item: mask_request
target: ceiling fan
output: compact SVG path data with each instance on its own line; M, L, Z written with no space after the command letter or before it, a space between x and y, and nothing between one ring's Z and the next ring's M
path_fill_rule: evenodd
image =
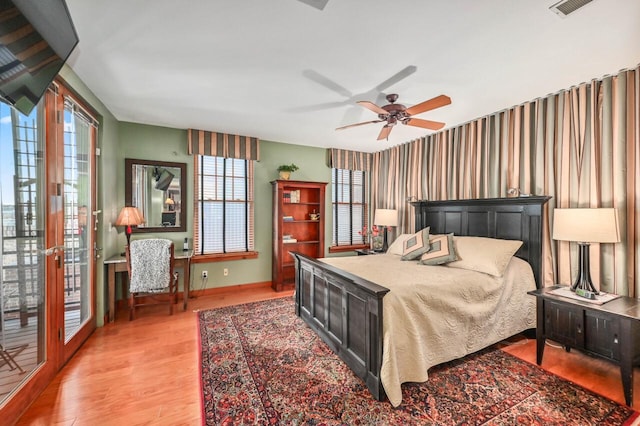
M336 130L341 130L362 125L387 121L379 133L377 140L387 139L393 127L398 123L434 130L438 130L444 127L445 123L415 118L412 116L447 105L451 103L451 99L445 95L441 95L408 108L401 104L395 103L398 98L398 94L388 94L386 98L389 104L380 107L369 101L357 101L358 104L378 114L378 120L357 123L337 128Z

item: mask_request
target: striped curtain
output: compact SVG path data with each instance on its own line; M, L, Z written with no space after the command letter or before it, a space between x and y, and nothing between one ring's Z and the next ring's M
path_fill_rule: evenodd
M212 132L202 130L188 129L188 143L187 150L189 155L202 155L251 160L259 161L259 138Z
M370 171L372 154L368 153L331 148L329 158L330 164L328 165L332 168L350 170Z
M408 198L440 200L505 197L509 188L517 188L521 194L552 195L544 221L544 284L572 283L578 271L576 244L550 240L554 207L613 207L618 210L622 239L618 244L591 244L591 274L595 285L604 291L633 296L640 294L638 255L640 251L639 209L640 203L640 67L580 85L464 124L390 149L373 155L372 182L373 206L398 209L401 217L399 232L413 231L413 209L407 202Z

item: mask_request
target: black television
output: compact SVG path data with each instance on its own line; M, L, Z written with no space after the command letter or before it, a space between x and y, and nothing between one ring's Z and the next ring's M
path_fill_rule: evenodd
M166 169L156 169L155 174L156 181L155 185L155 189L166 191L169 187L172 181L175 176L170 172Z
M79 40L66 4L64 0L0 0L0 97L25 115L30 114L62 67L77 44Z

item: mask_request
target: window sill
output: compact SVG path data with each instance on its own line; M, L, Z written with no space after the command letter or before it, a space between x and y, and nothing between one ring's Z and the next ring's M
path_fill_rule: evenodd
M354 251L358 249L368 249L370 245L366 244L368 245L359 244L361 245L341 246L335 246L329 247L329 253L339 253L351 251Z
M194 255L191 260L192 263L208 263L222 261L242 260L249 259L254 259L258 258L258 252L254 251L250 252L242 252L219 254L214 254Z

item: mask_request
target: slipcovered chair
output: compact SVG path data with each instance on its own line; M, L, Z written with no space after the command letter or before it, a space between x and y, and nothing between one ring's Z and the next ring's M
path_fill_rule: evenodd
M126 255L129 278L129 319L134 320L136 307L147 304L169 304L171 316L173 312L173 307L177 300L177 273L174 273L174 245L172 241L165 239L142 239L132 241L126 248Z

